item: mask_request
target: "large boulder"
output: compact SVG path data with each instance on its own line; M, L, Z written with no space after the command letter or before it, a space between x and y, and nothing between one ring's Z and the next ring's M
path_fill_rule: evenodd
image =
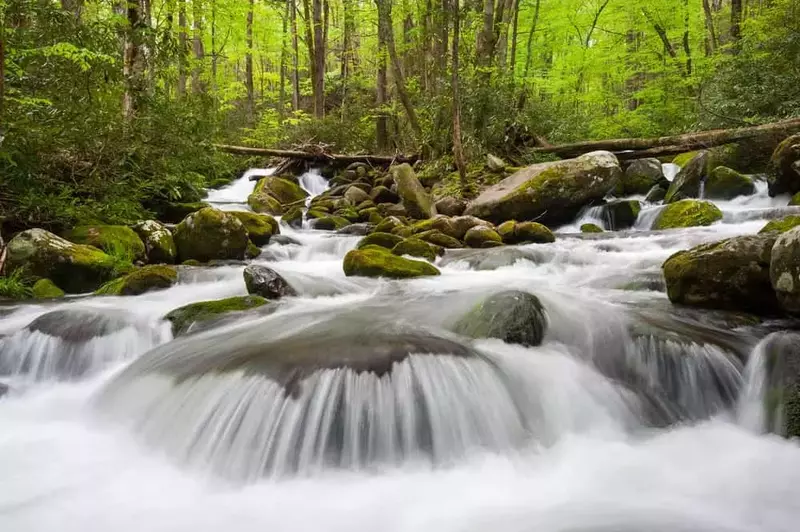
M111 256L92 246L76 244L41 229L32 229L17 234L7 245L7 266L10 271L23 267L28 275L41 278L48 278L67 293L79 293L92 291L102 284L133 268L130 263Z
M704 192L704 197L711 199L716 199L729 200L739 196L748 196L756 193L756 188L752 179L747 176L725 166L719 166L710 172L707 179Z
M272 216L241 211L231 211L231 214L237 218L244 226L248 234L251 241L258 246L263 246L269 244L271 236L280 233L279 224Z
M380 232L373 232L360 240L357 246L359 250L371 245L376 245L387 249L391 249L405 239L400 236L388 233Z
M633 160L625 170L620 180L614 190L615 195L619 196L640 195L645 195L654 187L667 182L664 176L661 162L657 159L651 158Z
M65 233L65 237L72 242L96 247L111 255L124 258L131 261L138 260L144 260L146 252L144 244L136 232L127 226L113 225L80 225Z
M551 243L555 241L555 235L545 226L536 222L525 222L507 221L497 227L496 231L501 237L503 242L507 244L546 243Z
M438 200L435 205L437 213L449 216L460 216L465 210L467 205L465 201L451 196L447 196Z
M474 248L479 248L496 247L503 244L502 237L493 229L487 226L480 225L469 229L465 235L464 242L467 246Z
M635 223L641 210L641 203L637 200L617 200L608 203L604 207L604 211L608 224L610 230L619 230L631 228Z
M265 305L269 302L261 296L250 295L245 297L240 296L219 300L197 302L172 310L163 318L171 323L173 335L178 336L191 332L196 332L204 329L203 325L218 319L227 314L245 312Z
M539 300L535 295L525 292L513 290L495 294L485 299L473 308L454 325L454 332L475 338L497 338L506 342L520 344L526 346L536 346L541 344L547 325L547 318Z
M343 268L346 276L382 277L400 279L424 276L434 276L440 274L439 270L427 262L408 259L392 254L389 250L375 246L371 246L364 249L353 250L347 253L344 259Z
M663 265L668 297L674 303L707 308L768 314L775 313L779 308L778 301L770 283L770 264L772 247L776 239L775 234L741 236L703 245L671 255Z
M437 214L433 200L419 181L410 165L404 164L393 166L391 170L392 175L397 186L397 192L401 199L408 216L418 219L423 219L430 218Z
M722 219L723 215L719 208L711 202L698 200L686 199L667 205L659 214L652 228L659 230L663 229L682 228L700 226L707 226Z
M248 204L255 212L276 215L284 214L289 207L301 202L309 195L299 185L287 179L271 176L267 176L260 179L256 185L253 192L248 198Z
M126 276L110 281L99 288L95 293L97 295L107 295L130 296L139 295L147 292L169 288L178 282L178 277L177 270L173 267L164 265L149 265L134 271Z
M779 144L773 153L768 169L769 194L773 196L784 193L794 194L800 191L800 133L789 137Z
M177 226L173 235L177 247L179 263L191 259L205 262L216 259L231 259L240 260L244 258L249 242L247 230L237 217L229 213L211 208L205 208L190 215Z
M422 258L432 262L436 259L437 255L443 251L441 247L437 246L415 238L407 238L393 247L391 251L395 255L401 256L405 255Z
M600 200L614 187L622 172L616 157L611 152L597 151L574 159L536 164L520 170L486 190L470 203L465 213L499 224L508 220L536 220L547 225L570 222L584 205Z
M774 332L763 339L759 346L764 358L764 368L766 375L766 389L763 395L764 403L761 407L765 415L764 426L759 428L765 429L790 438L800 438L800 334L790 331Z
M662 201L665 197L668 188L665 188L660 185L655 185L648 191L645 198L645 202L654 203Z
M133 229L143 242L148 263L155 264L163 263L166 264L173 264L177 256L177 251L172 234L164 225L157 221L153 220L147 220L140 222L133 226Z
M796 227L785 232L778 237L771 251L770 276L772 287L782 307L787 311L793 313L800 313L800 227ZM778 235L770 233L774 239Z
M770 220L759 232L759 234L770 233L777 233L779 234L784 233L800 225L800 216L796 215L789 215L781 218Z
M252 295L257 295L272 300L297 295L297 291L279 274L272 269L262 265L249 265L244 269L243 276L248 293Z
M691 158L681 169L671 183L665 195L664 200L665 203L670 203L690 198L699 198L701 185L707 174L709 155L707 151L700 151Z
M395 203L399 201L399 196L388 188L384 186L378 186L373 188L370 194L370 198L377 204L384 203Z

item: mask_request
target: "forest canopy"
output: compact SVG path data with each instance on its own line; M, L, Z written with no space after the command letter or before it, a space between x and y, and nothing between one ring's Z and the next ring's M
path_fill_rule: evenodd
M12 230L32 226L63 227L79 220L129 224L168 201L200 201L203 187L229 181L250 162L212 149L213 142L282 148L318 142L344 153L420 153L451 166L454 141L467 161L496 152L521 164L536 159L527 149L543 142L666 135L718 127L729 128L775 121L800 114L800 2L796 0L414 0L285 0L133 0L127 3L91 0L0 0L0 215Z

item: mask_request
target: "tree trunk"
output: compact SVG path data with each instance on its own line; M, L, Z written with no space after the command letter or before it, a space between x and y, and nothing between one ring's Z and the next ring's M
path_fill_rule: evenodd
M511 46L510 69L511 75L513 80L516 70L517 48L518 31L518 27L520 0L516 0L514 4L513 25Z
M523 73L523 83L517 104L517 108L520 112L524 108L529 88L528 77L532 61L533 41L539 18L541 0L536 0L533 20L529 30L526 47L527 51L525 65Z
M292 41L292 107L294 111L298 111L300 107L299 74L299 56L296 0L286 0L289 2L291 23Z
M289 7L290 0L287 0L286 2L282 20L282 31L281 44L279 82L279 101L278 108L279 116L282 121L285 115L286 99L286 91L285 87L287 68L287 63L286 59L288 31Z
M139 107L140 96L145 88L143 57L141 48L144 21L141 16L141 5L138 0L130 0L127 5L127 19L128 25L125 34L123 53L123 77L124 81L123 108L123 116L126 121L131 120L135 115Z
M708 32L709 53L712 54L716 51L718 44L713 15L709 1L710 0L703 0L703 7L706 27Z
M325 113L324 104L325 51L325 45L323 21L323 0L313 0L313 50L314 60L313 79L314 113L317 118L323 118Z
M452 46L452 92L453 108L452 112L453 116L453 149L454 161L459 174L462 196L466 194L467 190L466 169L462 144L460 103L459 86L459 43L460 23L459 0L452 0L453 8L453 24L454 28Z
M690 23L689 0L684 0L684 30L682 42L686 59L686 75L691 76L693 71L691 50L690 43Z
M216 47L216 0L211 0L211 45L212 67L212 85L213 91L216 95L217 83L217 76L218 54Z
M245 82L247 94L247 114L248 122L252 124L255 117L255 98L254 83L253 60L253 28L254 0L249 0L249 6L246 21L246 43L247 51L245 61L246 78Z
M69 12L76 20L80 20L83 6L84 2L83 0L61 0L61 5L63 10Z
M358 155L332 154L315 151L301 151L264 148L256 148L240 146L213 144L214 148L224 152L238 155L279 157L330 164L335 163L341 165L345 165L357 162L361 162L378 166L387 166L394 163L414 163L420 158L416 155L392 155L388 156L378 155Z
M179 8L178 24L179 28L178 47L178 95L182 96L186 94L187 78L186 72L187 54L187 21L185 0L178 0Z
M494 42L494 0L484 0L482 20L482 28L477 37L476 50L476 62L479 67L487 67L491 65Z
M387 62L386 35L385 22L383 18L379 16L378 23L378 55L377 84L376 91L377 95L376 104L377 108L376 131L376 141L378 152L383 153L389 150L387 115L385 107L388 102L387 71Z
M734 52L738 52L739 44L741 37L741 28L743 4L742 0L731 0L731 22L730 35L734 45Z
M5 93L5 85L4 81L5 75L5 15L4 9L0 9L0 124L4 124Z
M354 49L353 44L353 35L356 30L355 16L353 4L353 0L343 0L343 16L344 20L343 29L343 41L341 61L341 78L346 80L350 77L350 73Z
M192 92L196 94L203 93L205 89L201 80L201 74L204 57L204 50L202 38L203 25L202 24L202 0L192 0L193 31L192 46L195 61L192 70Z
M375 0L378 7L379 14L379 18L383 18L384 23L386 43L389 55L398 96L406 112L410 126L420 140L422 136L422 131L417 118L416 114L405 86L405 78L401 66L400 60L396 51L392 23L391 11L392 7L392 0Z

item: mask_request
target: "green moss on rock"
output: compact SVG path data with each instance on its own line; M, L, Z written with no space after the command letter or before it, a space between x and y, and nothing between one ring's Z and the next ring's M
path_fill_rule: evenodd
M326 230L331 231L341 229L351 224L350 220L339 216L326 216L324 217L313 220L312 225L313 228L319 230Z
M498 233L488 226L476 226L469 229L465 235L464 242L469 247L477 248L494 247L502 243L502 238Z
M800 225L800 216L796 215L790 215L779 219L770 220L759 232L759 234L763 234L772 232L777 233L784 233Z
M175 284L178 280L177 271L174 267L162 265L150 265L141 268L123 277L110 281L99 288L95 293L97 295L109 295L128 296L139 295L147 292L169 288Z
M367 246L372 245L376 245L390 250L394 248L397 244L401 243L404 239L403 237L388 233L380 232L373 232L360 240L357 246L358 249L362 249Z
M414 237L429 243L445 248L450 249L463 248L464 244L460 241L454 238L444 234L437 230L431 230L414 235Z
M271 236L280 233L279 224L272 216L241 211L232 211L231 214L237 218L244 226L252 243L258 246L268 245Z
M392 248L392 253L399 256L406 255L423 258L429 261L433 262L441 249L436 246L415 238L407 238Z
M705 197L712 199L718 199L729 200L739 196L748 196L756 193L756 188L751 178L724 166L717 166L708 176L705 186Z
M604 231L602 228L595 224L591 223L585 223L580 226L580 231L583 233L603 233Z
M32 286L32 294L35 299L52 299L64 297L65 293L49 279L40 279Z
M116 225L85 225L77 226L68 232L65 236L68 240L77 244L89 245L100 249L114 256L127 258L129 260L145 260L145 245L135 231L128 227Z
M652 229L657 229L657 230L711 225L715 222L721 220L723 216L721 211L713 203L706 201L686 199L667 205L660 213Z
M436 214L434 203L432 199L418 180L414 171L408 163L391 167L391 173L397 186L397 192L400 197L408 215L413 218L420 219L425 219L430 218Z
M177 251L172 234L164 225L154 220L148 220L137 223L133 228L144 244L148 263L155 264L163 263L168 264L173 264L177 256Z
M536 346L541 344L547 325L547 319L540 301L535 295L519 291L507 291L490 296L473 308L454 325L454 332L475 338L497 338L506 342L520 344L526 346Z
M514 234L514 243L550 243L555 242L556 238L550 229L540 223L534 222L521 222L515 225Z
M171 322L174 337L190 331L193 325L219 317L225 314L250 310L260 307L268 303L263 297L250 295L241 297L233 297L225 299L193 303L173 310L166 315L165 319Z
M212 208L206 208L190 215L177 226L173 235L178 251L178 258L181 262L190 259L206 262L216 259L224 260L229 259L240 260L244 258L249 241L247 232L243 224L232 214Z
M408 259L395 255L383 248L378 249L371 247L367 249L358 249L348 252L344 259L343 268L346 276L382 277L398 279L440 275L439 270L427 262Z

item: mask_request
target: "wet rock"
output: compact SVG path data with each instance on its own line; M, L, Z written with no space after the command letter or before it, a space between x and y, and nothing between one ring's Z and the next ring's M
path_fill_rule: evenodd
M377 204L384 203L388 203L392 204L396 203L400 200L399 196L388 188L384 186L377 186L371 191L370 196L372 200Z
M264 213L274 215L281 215L285 213L288 208L303 201L308 195L299 185L287 179L273 176L267 176L260 179L255 186L254 191L248 198L248 204L256 213Z
M0 398L2 398L6 395L7 395L10 389L6 384L0 383Z
M423 219L430 218L436 214L436 210L433 201L419 181L410 165L406 164L402 164L391 167L391 172L397 187L397 192L401 199L408 216L418 219Z
M136 233L130 227L115 225L82 225L74 228L66 233L65 237L70 241L76 244L88 245L98 248L111 255L125 258L130 261L145 260L145 245Z
M466 201L448 196L443 198L442 198L435 203L437 213L449 216L460 216L465 210L467 205Z
M585 223L580 226L580 231L583 233L603 233L604 231L602 228L595 224L591 223Z
M784 193L794 194L800 192L800 133L789 137L779 144L773 153L768 168L769 195L773 196Z
M462 241L467 231L473 227L481 225L486 226L493 227L491 223L477 217L465 215L451 218L450 220L455 230L453 237Z
M285 245L303 245L299 241L289 236L280 234L273 236L270 240L270 244Z
M380 232L373 232L360 240L357 247L360 249L371 245L375 245L391 250L395 246L404 240L404 238L400 236L388 233Z
M655 185L648 191L646 196L645 201L649 203L656 203L661 201L665 198L667 190L660 185Z
M394 255L388 250L375 246L365 249L359 249L348 252L344 259L343 267L345 276L383 277L397 279L440 275L439 270L427 262L408 259Z
M664 198L664 203L670 203L690 198L696 198L700 196L700 190L701 184L707 174L709 155L707 151L700 151L689 160L681 169L671 183Z
M391 250L394 255L402 256L405 255L422 258L432 262L436 259L437 255L441 253L442 248L433 245L415 238L407 238L393 247Z
M784 331L771 334L764 339L760 345L764 357L767 385L763 406L766 416L766 429L790 438L800 437L800 333Z
M622 173L615 156L609 152L593 152L574 159L532 165L517 172L486 190L477 198L471 202L465 212L497 224L510 220L522 221L536 219L546 224L570 222L581 208L594 201L601 200L616 183Z
M257 246L249 241L245 253L245 259L253 259L257 258L262 254L262 250Z
M266 305L269 301L259 296L250 295L242 297L234 297L220 300L197 302L173 310L166 315L164 319L172 323L173 336L180 336L192 332L205 329L207 325L225 315L244 312Z
M252 295L257 295L272 300L288 297L297 296L297 292L283 277L272 269L262 265L249 265L244 269L243 276L248 293Z
M366 192L360 188L356 186L350 186L345 193L344 196L352 205L357 205L365 201L370 200L370 195Z
M658 230L701 226L707 226L722 219L722 212L713 203L706 201L686 199L667 205L659 214L652 228Z
M662 265L669 298L672 302L696 307L749 312L760 314L772 314L779 311L778 301L770 283L770 254L776 239L775 234L741 236L699 246L673 255Z
M437 230L430 230L414 235L414 237L424 241L441 247L451 249L464 247L461 241L446 235Z
M729 200L739 196L746 196L753 195L756 191L755 185L751 178L724 166L717 166L708 176L704 191L704 197L711 199L716 199Z
M405 218L408 214L406 207L402 204L398 204L380 203L377 207L381 215L389 217L401 217Z
M351 223L358 222L360 217L359 213L352 207L349 207L344 209L340 209L334 212L334 216L346 219Z
M547 318L539 299L534 295L526 292L516 291L505 291L491 296L487 298L472 309L456 323L453 330L457 333L475 338L496 338L508 343L520 344L526 346L536 346L541 344L547 325Z
M614 231L618 230L627 229L634 225L641 209L641 203L637 200L618 200L607 203L604 207L604 212L608 222L609 228Z
M32 294L35 299L54 299L64 297L65 292L48 279L40 279L32 286Z
M506 167L506 163L501 159L491 154L487 154L487 159L486 166L489 171L497 173L502 173Z
M175 203L168 203L156 206L154 210L158 219L162 222L167 223L173 223L177 224L190 214L197 211L210 206L208 203L200 202L183 203L177 202Z
M23 267L28 275L49 279L68 293L79 293L94 290L103 283L132 268L131 263L110 256L92 246L75 244L42 229L31 229L18 234L7 243L7 267L9 272Z
M555 241L555 235L545 226L536 222L524 222L508 221L497 227L496 231L501 237L503 242L507 244L550 243Z
M759 234L763 234L772 232L780 234L790 230L799 225L800 225L800 216L794 215L790 215L782 218L771 220L759 231Z
M326 216L311 221L310 224L313 229L333 231L341 229L351 224L351 223L348 219L338 216Z
M154 220L142 221L133 226L133 229L144 244L147 262L151 264L174 264L177 256L177 251L172 234L164 225Z
M396 228L401 227L405 225L398 217L393 216L389 216L376 226L375 231L380 232L389 233Z
M147 292L169 288L178 282L178 272L174 267L162 265L150 265L141 268L123 277L110 281L99 288L95 293L97 295L106 295L129 296L139 295Z
M467 231L465 235L464 242L468 247L476 248L495 247L502 244L502 238L496 231L486 226L475 226Z
M669 185L669 183L664 176L661 163L658 159L652 158L634 160L628 165L614 191L615 195L620 196L625 196L646 194L654 187L664 184Z
M292 207L282 216L282 222L295 229L299 229L302 228L303 222L303 212L301 208L297 207ZM308 215L309 219L314 219L323 217L329 215L326 213L313 210L309 210Z
M178 252L179 263L191 259L205 262L216 259L229 259L240 260L244 258L249 241L248 235L244 225L234 215L212 208L205 208L190 215L177 226L173 235Z
M84 343L94 338L108 335L123 329L128 325L122 312L105 310L101 311L79 307L52 311L40 316L27 325L26 329L31 332L37 332L72 343Z
M251 241L258 246L263 246L269 244L271 236L280 233L279 223L272 216L241 211L232 211L231 214L237 218L244 226Z
M357 224L352 224L337 231L337 234L351 235L356 236L365 236L372 232L375 228L375 224L365 223L355 223Z
M796 227L785 232L779 236L771 250L770 275L771 285L783 309L791 313L800 313L800 227ZM776 238L776 233L766 233L769 237Z

